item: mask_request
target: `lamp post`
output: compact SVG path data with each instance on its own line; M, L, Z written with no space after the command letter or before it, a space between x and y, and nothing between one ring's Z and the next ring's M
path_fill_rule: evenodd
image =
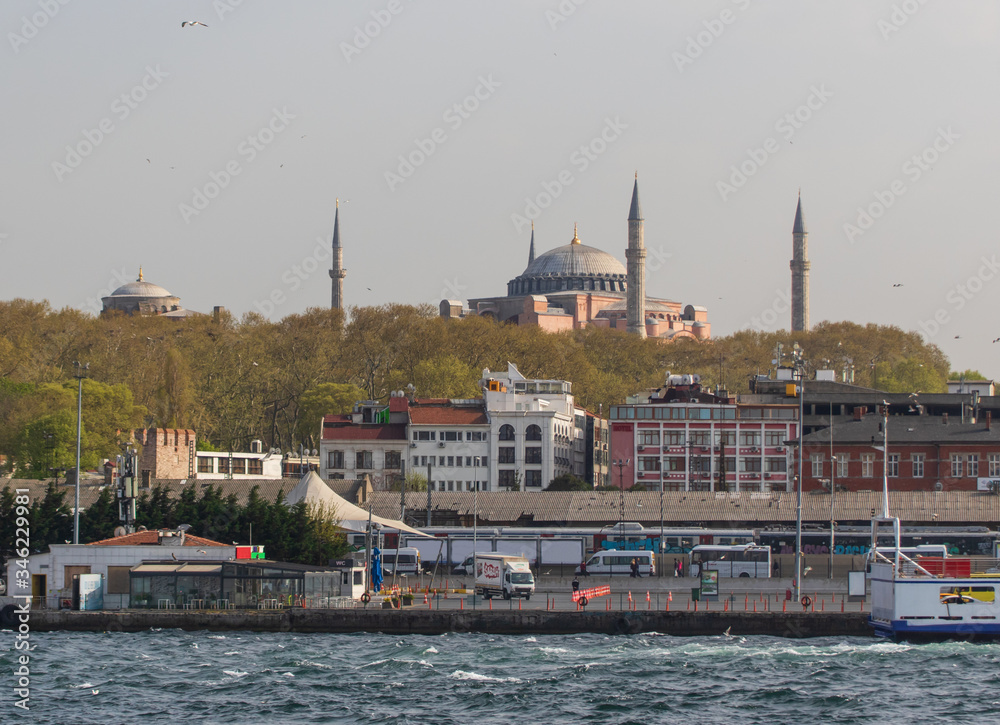
M80 483L81 428L82 424L82 381L86 376L89 369L89 363L82 364L75 360L73 364L77 372L73 375L78 381L78 411L76 445L75 470L74 519L74 531L73 544L79 544L79 527Z
M798 447L798 473L796 507L796 542L794 570L795 601L801 600L802 540L802 499L803 473L804 399L804 351L796 342L793 346L793 357L799 380L798 392L799 396Z
M834 548L835 542L834 503L836 483L836 474L837 458L834 453L833 442L833 404L831 400L830 409L830 425L829 429L830 441L830 458L831 462L830 485L830 569L829 578L833 579Z
M619 524L619 529L621 541L624 542L624 510L625 504L624 497L623 474L623 469L630 465L630 458L623 459L615 459L612 464L618 468L619 476L620 501Z

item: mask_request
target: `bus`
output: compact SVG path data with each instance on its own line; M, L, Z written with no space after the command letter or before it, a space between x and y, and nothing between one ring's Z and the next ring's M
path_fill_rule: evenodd
M690 577L699 577L702 569L718 571L721 578L741 577L771 578L771 549L766 546L747 544L745 545L697 545L691 551Z

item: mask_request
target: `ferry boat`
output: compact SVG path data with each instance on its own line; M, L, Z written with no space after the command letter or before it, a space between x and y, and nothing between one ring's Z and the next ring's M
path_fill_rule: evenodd
M870 622L876 636L902 640L959 638L966 639L1000 639L1000 606L997 601L997 593L1000 589L1000 571L997 560L965 557L931 557L907 554L900 551L899 540L900 523L898 518L884 516L873 519L872 523L871 604ZM892 525L896 548L880 554L875 544L879 530Z
M1000 570L997 560L966 557L920 556L919 552L902 552L900 520L889 515L888 492L888 404L883 401L883 465L883 515L872 517L870 558L871 612L869 620L876 636L902 640L962 638L967 639L1000 639L1000 606L997 602L997 593L1000 589ZM887 525L892 528L893 548L879 547L880 534Z

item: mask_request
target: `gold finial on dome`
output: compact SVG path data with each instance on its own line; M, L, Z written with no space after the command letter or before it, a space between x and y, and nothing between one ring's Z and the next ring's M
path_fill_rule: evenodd
M137 282L138 281L143 281L143 277L142 268L140 265L139 270L139 274Z
M577 225L578 224L574 223L574 236L572 240L571 239L571 244L579 245L581 242L578 236L577 229Z

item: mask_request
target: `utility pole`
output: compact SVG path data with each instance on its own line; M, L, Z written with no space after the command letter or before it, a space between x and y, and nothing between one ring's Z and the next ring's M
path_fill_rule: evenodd
M803 448L804 425L804 391L805 373L803 356L805 352L796 342L793 347L793 357L798 374L799 382L798 392L799 396L798 447L798 470L796 514L796 542L794 572L795 601L801 601L802 542L802 499L804 446Z
M87 375L89 368L89 363L82 364L75 361L73 365L77 372L73 375L78 381L78 409L75 468L76 474L75 482L74 515L74 531L73 544L79 544L79 518L80 496L80 481L81 471L80 467L81 447L82 412L82 381Z
M426 513L427 527L431 527L432 492L432 484L431 480L432 470L432 464L428 462L427 467L427 509Z

